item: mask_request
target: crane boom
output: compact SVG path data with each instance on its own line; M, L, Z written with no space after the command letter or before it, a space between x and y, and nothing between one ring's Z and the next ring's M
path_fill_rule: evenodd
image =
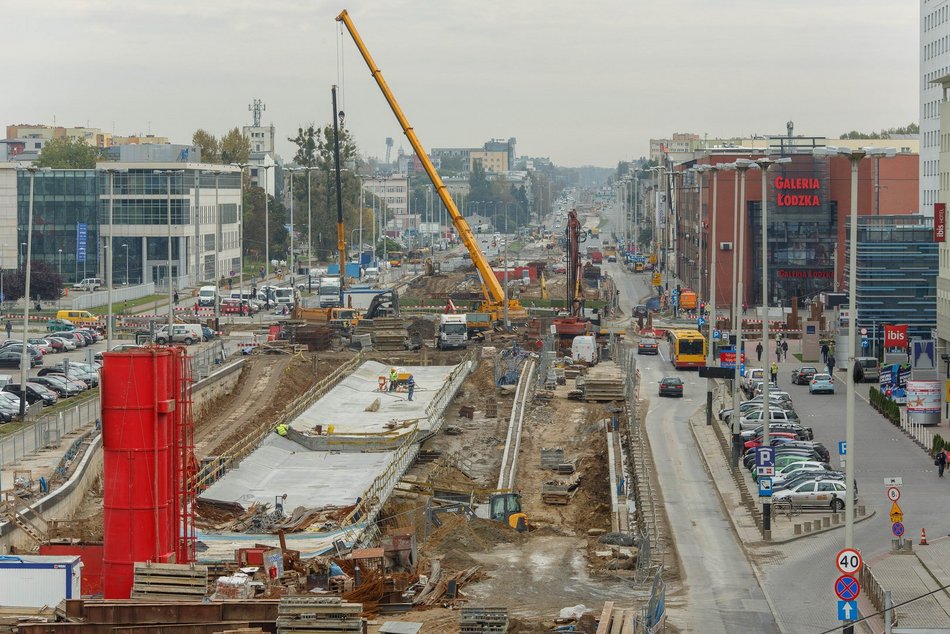
M470 227L458 209L439 175L405 116L372 57L362 40L346 10L343 10L336 19L343 23L367 65L407 138L429 177L448 213L482 280L482 289L487 307L495 313L504 307L505 298L504 291L489 263L480 249ZM518 301L514 299L508 299L509 315L513 318L525 314Z

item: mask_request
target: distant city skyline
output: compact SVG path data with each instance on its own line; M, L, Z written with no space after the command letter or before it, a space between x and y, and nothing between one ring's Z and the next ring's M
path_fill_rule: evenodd
M441 3L437 13L411 1L356 0L345 5L427 151L434 147L477 147L490 138L518 137L518 154L549 157L561 166L604 165L649 155L649 140L683 132L720 137L781 134L792 119L797 134L834 137L850 130L873 131L918 121L919 6L882 0L825 2L818 0L649 3L610 0L591 7L526 0L515 4L495 1ZM96 127L119 134L156 134L184 144L199 127L219 136L232 128L251 124L250 102L259 98L267 105L261 122L277 126L277 152L290 161L297 126L331 122L330 86L338 83L346 122L363 154L384 158L386 136L395 138L394 152L411 149L348 35L339 35L335 17L345 6L320 0L306 4L280 0L265 4L245 0L198 4L175 0L122 3L116 0L52 1L40 4L10 4L4 8L5 25L24 36L24 55L8 67L6 97L0 104L2 125L29 123Z

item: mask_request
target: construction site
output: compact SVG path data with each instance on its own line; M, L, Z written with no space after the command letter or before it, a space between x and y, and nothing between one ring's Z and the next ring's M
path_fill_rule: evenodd
M105 354L101 374L101 418L81 435L82 455L73 455L62 480L46 491L31 482L6 496L0 526L7 593L41 583L27 570L51 568L51 579L66 574L66 594L60 600L0 607L0 629L28 633L99 632L584 632L595 634L657 631L665 626L666 584L678 578L651 470L634 351L623 339L628 319L615 304L613 282L581 252L586 236L601 223L596 206L569 212L563 236L524 231L510 257L489 259L426 158L423 163L452 218L460 245L398 284L367 291L368 305L328 307L303 296L292 314L265 329L235 326L224 334L236 344L203 372L183 346L151 346ZM391 106L395 103L368 55L360 48ZM418 143L405 120L399 119L411 143Z

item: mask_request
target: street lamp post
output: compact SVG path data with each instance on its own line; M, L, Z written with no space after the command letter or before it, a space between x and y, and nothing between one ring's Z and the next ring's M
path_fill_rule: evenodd
M738 247L737 251L740 255L733 258L738 260L738 266L736 276L736 292L735 305L738 306L742 301L744 293L743 277L744 273L744 257L740 256L744 247L745 221L745 192L746 172L755 165L750 159L737 158L734 165L740 178L740 184L738 212ZM732 450L733 468L737 468L740 455L740 437L741 432L739 410L739 381L741 372L743 344L742 339L742 318L737 316L736 325L735 364L735 371L733 391L733 414L731 418L731 428L733 444Z
M854 507L855 441L855 387L853 377L854 364L857 353L856 346L857 311L856 298L856 286L858 219L857 201L858 189L858 167L861 160L869 155L875 158L892 158L896 153L895 148L867 148L855 149L830 147L815 148L812 153L818 157L842 156L850 161L851 172L849 251L849 272L848 283L849 301L847 362L845 379L847 386L846 415L846 436L845 440L848 452L845 468L846 489L845 494L845 548L854 547Z
M23 324L23 330L20 363L20 404L19 413L21 418L25 416L26 410L26 387L28 371L32 364L29 353L28 330L29 313L30 309L31 269L29 262L31 258L34 191L35 174L40 168L32 165L25 168L30 175L29 204L26 231L27 237L24 268L24 294L25 302Z
M114 182L115 173L120 171L124 172L127 170L118 170L114 168L109 168L105 170L109 175L109 195L108 218L107 224L108 228L108 233L106 245L106 281L108 299L107 300L107 342L106 351L112 350L113 328L114 319L113 314L113 245L114 199L115 195Z
M762 326L763 368L768 367L769 346L768 281L768 265L767 252L768 248L767 201L767 178L769 169L772 165L790 163L791 159L787 157L774 160L763 156L755 161L761 171L761 228L762 252L761 256L762 294ZM763 411L762 418L763 422L762 445L766 447L770 446L769 431L770 425L769 382L766 378L763 369ZM769 497L764 497L762 525L763 531L771 531L771 506Z
M271 165L264 165L260 166L264 171L264 181L265 209L265 281L269 277L270 271L269 242L269 200L267 191L268 179L268 170L275 166Z
M240 167L240 173L239 196L240 204L238 209L239 247L239 290L243 301L244 296L243 289L243 272L244 268L243 259L244 244L243 243L243 212L244 190L244 170L250 165L247 163L233 163L230 165Z
M173 175L180 175L184 173L183 170L156 170L155 174L166 176L166 200L167 222L167 273L166 273L168 288L168 343L172 342L174 319L174 309L172 275L172 220L171 197L171 181Z
M221 220L219 200L219 182L220 170L206 170L201 173L214 175L215 185L215 204L214 221L215 223L213 272L215 289L217 289L222 277L219 267L220 256L222 251L221 238ZM216 291L214 299L214 329L216 332L220 331L220 302L219 293Z

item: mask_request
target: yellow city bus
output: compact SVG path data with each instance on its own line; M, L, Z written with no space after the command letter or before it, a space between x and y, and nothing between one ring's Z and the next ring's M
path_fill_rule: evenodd
M678 369L706 367L706 341L703 335L695 329L675 329L668 332L670 362Z

